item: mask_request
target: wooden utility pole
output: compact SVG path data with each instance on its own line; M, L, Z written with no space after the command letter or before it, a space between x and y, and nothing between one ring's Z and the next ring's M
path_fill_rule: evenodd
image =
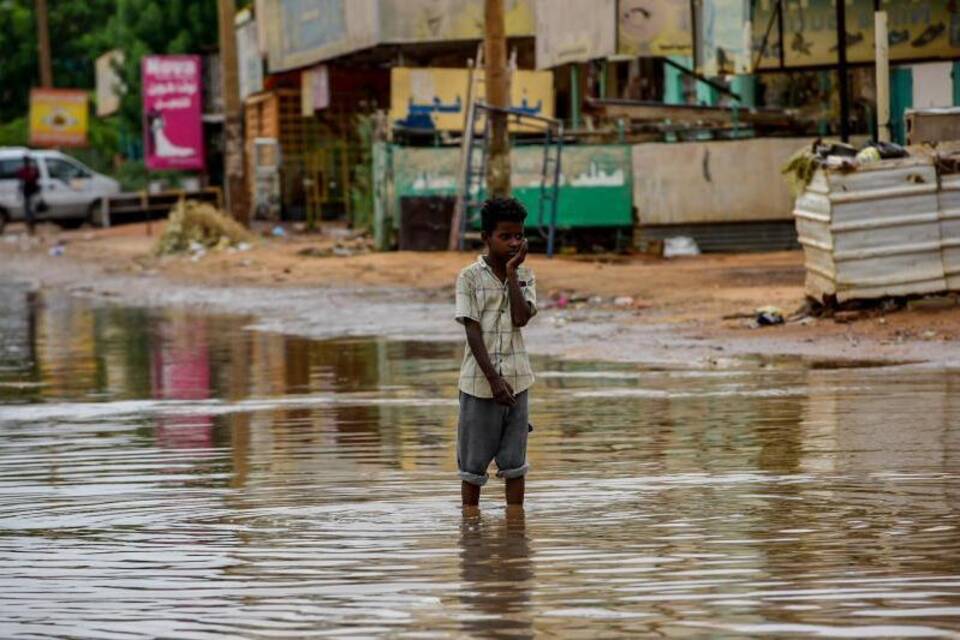
M503 0L485 0L485 77L486 101L489 106L504 109L510 106L510 79L508 71L504 8ZM489 152L487 183L487 192L493 197L509 197L511 192L511 182L510 151L506 113L491 113Z
M52 61L49 34L48 21L47 0L35 0L35 4L39 61L41 81L41 87L46 88L53 88L52 65Z
M220 56L224 113L224 140L225 144L224 175L226 202L228 210L237 221L246 226L250 224L250 208L245 176L242 106L239 93L239 80L236 45L235 24L235 0L218 0L218 6Z

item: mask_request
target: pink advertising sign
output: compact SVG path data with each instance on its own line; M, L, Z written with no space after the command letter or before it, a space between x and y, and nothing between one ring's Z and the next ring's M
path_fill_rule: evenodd
M201 60L199 56L191 55L145 56L141 62L144 118L145 156L147 168L153 170L203 170L205 165L202 119Z

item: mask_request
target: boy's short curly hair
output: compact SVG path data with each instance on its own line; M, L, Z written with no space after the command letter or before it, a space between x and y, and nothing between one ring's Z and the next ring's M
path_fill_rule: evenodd
M493 233L499 222L510 222L523 223L527 216L527 211L519 201L511 197L506 198L494 197L486 200L483 204L481 210L481 219L482 231L489 235Z

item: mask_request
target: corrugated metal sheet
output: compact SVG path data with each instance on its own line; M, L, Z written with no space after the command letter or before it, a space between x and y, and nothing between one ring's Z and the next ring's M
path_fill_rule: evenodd
M942 258L947 287L951 290L960 290L960 174L949 174L941 176L940 183L940 189L938 193Z
M874 162L855 171L819 170L806 191L797 199L794 212L799 240L805 251L807 293L817 299L834 294L839 301L879 297L933 293L947 289L942 257L937 175L933 160L928 157Z

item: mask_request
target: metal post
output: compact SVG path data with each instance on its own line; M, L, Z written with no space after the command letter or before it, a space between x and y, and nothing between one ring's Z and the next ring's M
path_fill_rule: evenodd
M776 6L778 29L778 38L779 42L778 47L779 66L781 70L785 68L785 55L784 32L784 23L783 0L778 0Z
M837 69L838 73L838 86L840 102L840 137L843 142L849 142L849 82L848 75L846 25L845 5L846 0L835 0L837 31L838 59Z
M581 124L581 109L580 86L580 76L578 63L572 63L570 67L570 101L571 123L573 129L579 129Z
M890 119L890 87L889 54L887 22L887 13L883 11L875 11L875 55L877 134L877 140L884 142L891 142Z

